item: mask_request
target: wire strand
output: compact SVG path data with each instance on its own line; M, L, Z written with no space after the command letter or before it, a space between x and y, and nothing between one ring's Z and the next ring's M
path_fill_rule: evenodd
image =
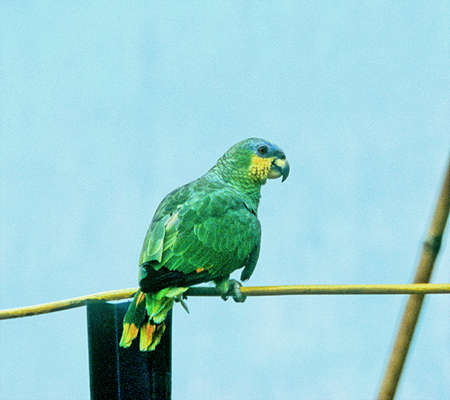
M245 296L265 296L288 295L374 295L437 294L450 294L450 284L400 284L374 285L364 284L362 285L300 285L241 287L241 293ZM60 311L83 306L89 301L115 301L127 299L133 296L136 292L138 288L130 288L105 292L59 301L38 305L4 310L0 311L0 320L16 318L37 315ZM191 287L186 293L187 296L220 296L221 294L213 287Z

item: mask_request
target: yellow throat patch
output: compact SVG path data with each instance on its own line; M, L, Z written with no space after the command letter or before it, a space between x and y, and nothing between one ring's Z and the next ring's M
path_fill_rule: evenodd
M258 181L264 181L266 180L273 161L275 157L267 158L262 158L256 155L252 155L252 160L249 169L249 175L253 178Z

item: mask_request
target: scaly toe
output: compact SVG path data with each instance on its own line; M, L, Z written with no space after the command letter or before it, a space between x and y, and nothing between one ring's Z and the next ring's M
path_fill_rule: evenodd
M230 288L227 294L227 296L229 296L233 297L234 301L239 303L243 303L246 299L247 298L246 296L242 294L241 290L242 284L238 281L234 279L230 279Z

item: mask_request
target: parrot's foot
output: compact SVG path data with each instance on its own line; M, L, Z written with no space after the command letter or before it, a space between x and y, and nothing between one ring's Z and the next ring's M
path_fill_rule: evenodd
M246 296L242 294L241 290L242 284L238 281L234 279L230 279L229 282L229 288L227 292L221 296L223 300L227 301L228 297L232 297L235 301L235 302L242 303L246 300Z
M182 295L178 296L175 297L175 302L179 302L188 314L189 314L189 310L187 305L184 301L184 299L187 299L187 296L183 293Z

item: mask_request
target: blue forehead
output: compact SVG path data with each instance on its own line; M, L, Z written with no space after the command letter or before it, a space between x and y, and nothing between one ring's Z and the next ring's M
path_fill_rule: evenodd
M245 143L245 147L252 151L252 152L257 153L259 148L262 146L266 146L267 150L266 157L270 157L284 155L284 153L282 149L272 142L264 139L258 138L250 138L240 143Z

